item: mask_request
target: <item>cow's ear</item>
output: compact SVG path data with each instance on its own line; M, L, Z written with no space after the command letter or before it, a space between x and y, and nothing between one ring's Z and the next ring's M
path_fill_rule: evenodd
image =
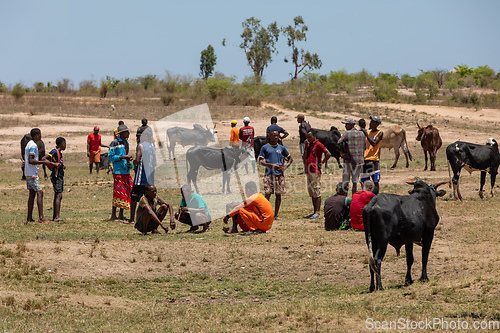
M441 191L437 191L436 194L438 197L441 197L445 195L446 193L446 191L444 190L439 190Z

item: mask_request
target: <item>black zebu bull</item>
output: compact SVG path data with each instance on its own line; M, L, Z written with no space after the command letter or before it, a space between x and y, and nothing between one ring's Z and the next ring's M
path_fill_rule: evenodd
M107 170L107 174L108 174L112 171L112 167L108 157L108 153L104 153L100 155L101 162L100 165L100 170L108 169Z
M258 137L254 137L254 153L255 159L257 162L260 152L261 148L265 145L266 137L264 136L256 136Z
M342 168L342 165L340 161L341 156L338 147L337 143L341 136L341 134L336 127L332 126L329 131L317 129L312 129L315 131L316 137L328 150L333 157L337 160L339 168ZM324 168L328 168L327 163Z
M230 175L229 171L233 168L236 169L240 160L240 156L244 151L238 148L227 147L222 149L200 146L196 146L189 149L186 153L186 166L188 170L187 179L188 185L193 182L196 192L199 193L198 187L196 182L199 168L202 166L208 170L219 169L223 172L223 178L222 191L224 194L226 183L227 185L227 192L231 194L230 185Z
M452 180L453 184L453 195L457 194L458 198L462 201L462 197L459 188L459 178L462 167L471 173L475 170L481 170L481 175L479 195L482 200L484 197L483 192L487 171L491 177L491 195L494 195L493 190L500 163L500 155L497 142L494 139L490 138L485 145L481 145L459 141L457 141L449 145L446 150L447 160L453 171L453 176Z
M21 153L22 167L21 165L22 173L22 180L26 180L24 169L24 165L25 149L28 143L28 142L32 140L31 134L27 134L21 139L20 143L21 149ZM40 139L37 143L37 145L39 153L38 159L41 160L46 154L44 142ZM43 165L44 177L46 179L48 178L45 165Z
M370 291L383 289L381 281L381 264L389 244L394 247L399 255L401 246L405 245L407 264L406 285L412 284L411 269L414 259L413 254L413 242L422 246L422 274L420 280L424 282L428 280L426 267L435 229L439 220L439 216L436 210L436 197L446 195L446 190L436 191L439 186L448 183L444 181L434 185L429 185L419 180L413 183L414 188L409 191L409 196L382 193L374 197L363 209L363 222L365 230L365 237L369 252L369 263L371 278ZM373 280L376 275L376 286Z
M183 146L190 145L199 145L206 146L210 142L214 142L215 140L214 136L215 130L215 125L213 130L208 129L208 127L205 129L201 126L197 124L193 124L193 129L189 129L180 127L174 127L167 129L169 159L175 159L175 148L176 142Z

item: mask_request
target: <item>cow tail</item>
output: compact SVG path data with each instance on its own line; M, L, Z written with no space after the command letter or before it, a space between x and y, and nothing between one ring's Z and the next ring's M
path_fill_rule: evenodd
M374 257L372 245L371 228L371 208L373 205L373 201L377 199L375 197L363 210L363 223L365 231L365 236L369 254L369 264L370 268L377 276L380 275L380 271L377 267Z
M406 151L411 162L413 160L412 157L411 153L409 149L409 147L407 143L406 135L406 131L403 129L404 140L405 146Z

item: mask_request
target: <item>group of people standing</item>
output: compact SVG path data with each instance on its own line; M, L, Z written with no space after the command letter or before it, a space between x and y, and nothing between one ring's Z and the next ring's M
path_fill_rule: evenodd
M344 163L342 181L337 187L337 194L325 200L325 228L329 230L341 227L342 221L348 221L351 215L349 210L353 199L352 228L363 231L361 210L379 190L380 174L380 147L383 136L383 132L377 128L381 122L380 118L373 115L370 119L369 130L366 130L366 123L363 118L359 120L359 130L355 128L356 123L351 117L342 122L347 130L336 143L342 147ZM266 167L263 181L265 198L269 200L272 194L276 194L274 217L279 220L279 211L281 204L281 195L286 193L284 171L289 167L293 160L286 148L281 141L290 134L277 124L277 117L271 117L271 124L266 131L266 143L258 153L259 157L258 163ZM296 116L299 127L299 147L306 177L308 193L312 200L313 212L303 218L314 219L320 218L322 198L321 193L321 167L331 158L331 153L316 137L316 132L305 119L303 113ZM254 129L249 124L251 119L244 117L244 126L238 132L236 119L231 122L231 133L230 146L239 147L239 140L242 140L242 148L249 146L253 147ZM350 182L352 182L352 199L347 197ZM363 185L363 189L357 191L358 181Z
M158 226L168 232L168 227L161 223L169 213L170 228L175 230L175 220L191 225L190 231L196 231L201 225L207 231L212 220L207 204L199 194L193 192L188 184L181 187L182 198L178 212L174 214L172 205L158 197L154 182L156 158L152 127L147 126L147 119L143 119L136 133L136 153L134 158L129 145L130 130L121 120L114 132L115 137L109 146L102 144L98 126L87 136L87 155L89 159L89 172L92 173L94 163L98 174L100 167L100 147L109 148L108 158L112 166L114 181L111 220L121 220L125 223L134 223L136 229L143 233L158 232ZM384 133L377 128L381 122L380 117L372 116L367 131L365 120L359 119L359 130L355 129L356 122L350 117L344 121L346 131L337 142L342 147L344 165L341 183L337 185L337 194L327 199L324 206L325 228L329 230L342 227L342 222L351 219L353 228L363 230L361 210L379 190L380 174L380 147ZM258 163L265 167L263 182L265 195L259 193L257 184L250 182L245 185L247 199L241 202L232 203L227 206L228 215L224 219L225 224L233 217L232 228L224 228L225 232L235 233L239 225L245 231L264 232L270 228L274 220L278 221L282 195L286 193L285 172L294 160L282 142L290 134L277 123L277 117L271 117L271 124L266 131L266 142L258 153ZM29 194L27 222L33 221L32 212L36 195L39 212L39 222L47 221L43 215L43 195L38 178L38 164L44 164L52 169L51 179L54 186L54 220L60 220L60 206L65 168L61 153L66 147L65 138L57 138L55 149L39 161L36 142L41 139L41 131L36 128L31 131L32 140L28 143L25 153L25 165ZM306 177L308 193L312 200L313 212L303 218L316 219L321 217L321 170L332 154L316 137L316 132L301 113L296 117L299 124L299 146ZM238 130L236 119L231 122L230 146L246 148L254 148L255 129L250 125L250 118L245 116L243 127ZM275 197L274 213L269 201L273 193ZM347 198L350 180L352 184L352 199ZM124 210L131 210L129 219L124 218ZM364 187L361 191L357 191L357 184L360 180ZM130 176L135 169L135 178ZM255 160L252 166L255 173Z

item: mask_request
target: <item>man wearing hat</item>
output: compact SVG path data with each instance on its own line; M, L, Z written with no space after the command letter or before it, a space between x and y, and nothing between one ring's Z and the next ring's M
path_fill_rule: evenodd
M355 122L351 117L342 122L347 130L338 141L338 145L346 141L349 153L343 157L344 161L342 180L344 187L348 186L349 181L352 179L352 193L357 192L357 185L364 160L364 154L366 143L364 134L360 131L354 129Z
M99 174L100 166L100 147L104 147L109 148L109 147L101 143L101 137L99 133L99 127L95 125L93 133L90 133L87 138L87 155L89 159L89 170L91 175L92 173L93 166L94 162L96 166L96 173Z
M305 140L306 142L306 135L308 131L311 127L309 123L305 121L305 117L304 114L298 114L296 117L299 124L299 139L300 137L299 146L301 156L303 156L305 151L306 145ZM304 171L301 173L305 173L305 163L304 166Z
M234 148L238 148L240 139L239 138L239 131L237 127L236 128L237 121L232 119L231 124L230 142L230 146Z
M368 131L362 127L361 131L366 135L366 148L364 152L364 162L361 173L361 182L363 183L371 178L373 180L375 188L373 193L377 194L379 190L380 172L380 150L381 142L383 138L383 132L377 128L381 122L380 118L376 116L370 116L370 130Z
M243 121L245 126L239 129L239 139L241 139L242 143L242 148L248 150L253 151L254 143L254 136L255 132L253 127L249 125L250 121L250 117L244 117ZM255 157L253 153L251 153L250 155L249 153L249 158L252 164L254 174L256 171L256 166ZM248 166L246 162L245 165L246 172L248 175Z
M118 138L112 141L109 147L108 159L113 163L113 176L114 182L113 193L112 214L110 220L124 220L123 211L125 209L130 210L131 197L131 193L133 182L130 175L130 171L132 164L129 162L134 158L129 152L129 145L128 140L130 133L128 127L125 125L119 125L117 131ZM116 213L117 206L120 210L119 215L117 218Z

